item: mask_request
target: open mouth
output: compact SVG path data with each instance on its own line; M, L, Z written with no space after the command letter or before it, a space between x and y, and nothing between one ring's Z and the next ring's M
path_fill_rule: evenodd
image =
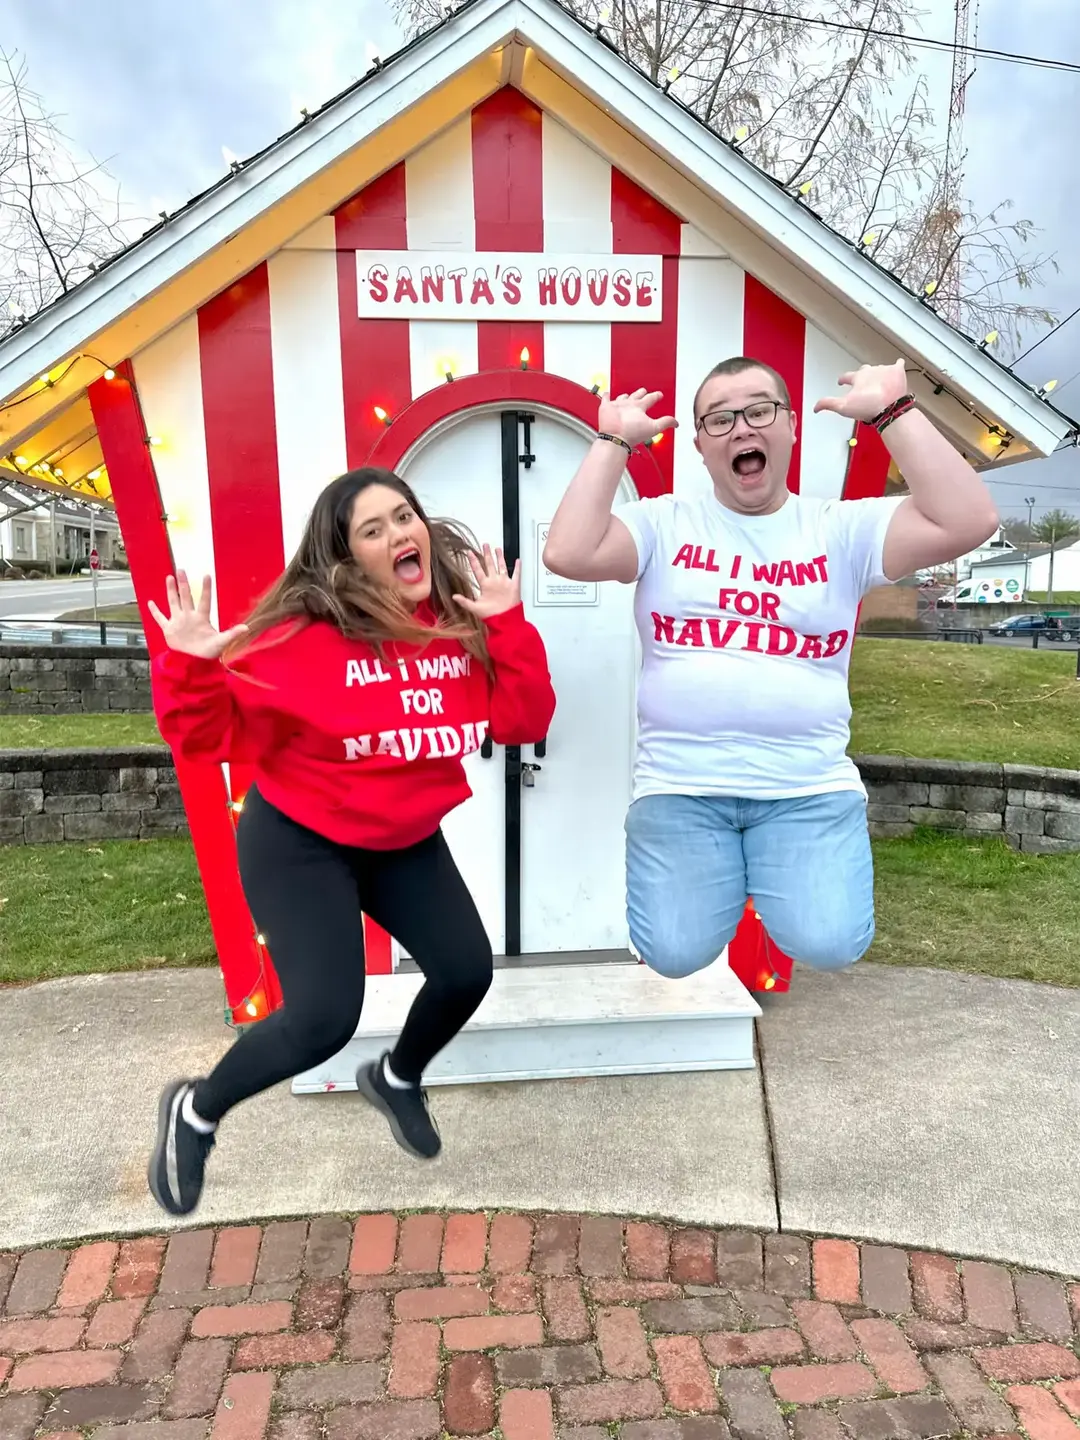
M751 480L760 476L764 471L766 464L766 457L763 451L756 447L748 447L739 451L733 458L732 467L737 476L741 478Z
M420 553L416 547L411 547L400 554L394 561L394 570L395 576L407 584L415 584L423 578L423 567Z

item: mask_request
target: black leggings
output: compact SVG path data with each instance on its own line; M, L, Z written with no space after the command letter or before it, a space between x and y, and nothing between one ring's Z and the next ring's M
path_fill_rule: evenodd
M215 1122L237 1103L333 1057L353 1038L361 1012L365 983L362 911L398 939L422 970L426 980L412 1006L389 1063L402 1080L418 1082L430 1061L458 1032L479 1007L492 981L492 949L473 901L440 832L404 850L373 851L336 844L286 817L252 787L245 802L237 837L241 881L255 923L265 938L282 990L284 1005L240 1036L210 1075L198 1084L192 1101L198 1115Z

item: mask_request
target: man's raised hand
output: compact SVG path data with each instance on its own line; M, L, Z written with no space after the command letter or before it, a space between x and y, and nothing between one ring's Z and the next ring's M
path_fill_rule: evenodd
M598 416L598 430L621 438L633 447L651 440L654 436L678 426L675 417L671 415L655 417L648 413L663 397L662 392L648 392L642 387L629 394L622 394L614 398L605 394L601 398Z

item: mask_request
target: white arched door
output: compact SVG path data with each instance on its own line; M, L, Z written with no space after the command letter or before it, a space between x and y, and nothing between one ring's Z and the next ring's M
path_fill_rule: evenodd
M465 761L474 796L444 821L444 833L477 904L496 954L610 956L627 958L623 825L631 794L637 654L632 587L612 583L575 585L545 571L540 558L547 526L590 442L585 428L552 414L494 410L467 413L426 436L400 468L430 515L457 519L480 540L521 554L525 612L544 638L557 699L556 713L542 753L493 746L489 757L473 754ZM633 497L626 476L616 505Z

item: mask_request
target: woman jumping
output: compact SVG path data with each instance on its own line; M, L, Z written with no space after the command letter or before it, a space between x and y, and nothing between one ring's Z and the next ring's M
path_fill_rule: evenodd
M388 1121L397 1143L417 1158L434 1158L442 1146L421 1085L423 1071L474 1014L491 985L493 950L439 827L444 817L472 794L461 761L486 739L515 746L544 739L556 706L543 643L520 604L520 561L509 575L501 552L479 551L453 523L428 519L410 488L392 472L364 467L339 477L319 495L295 557L246 623L220 634L211 623L209 577L196 605L183 571L167 582L169 615L149 605L169 647L153 663L154 704L162 736L183 759L253 765L255 773L237 828L238 861L244 894L280 981L284 1006L240 1035L208 1077L168 1084L160 1098L158 1135L148 1174L151 1192L168 1213L189 1214L198 1203L217 1124L237 1103L328 1060L353 1038L361 1012L365 980L362 913L401 942L426 977L394 1048L356 1074L359 1091Z

